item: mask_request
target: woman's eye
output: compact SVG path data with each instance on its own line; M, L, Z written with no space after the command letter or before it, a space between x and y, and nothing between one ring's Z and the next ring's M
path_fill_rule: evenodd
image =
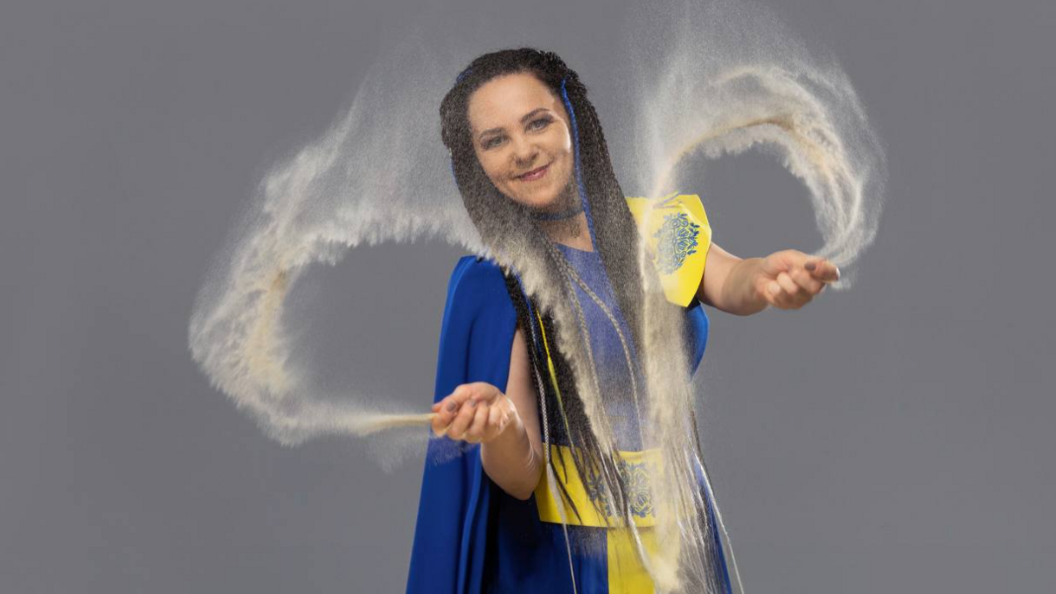
M493 137L486 140L483 144L483 148L488 149L498 145L501 141L503 137Z
M546 127L552 120L549 118L540 118L533 121L529 123L529 129L540 129Z

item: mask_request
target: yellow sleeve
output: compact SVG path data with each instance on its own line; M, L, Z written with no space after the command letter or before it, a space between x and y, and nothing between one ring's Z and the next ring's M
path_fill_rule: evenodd
M627 198L627 202L659 274L667 298L670 302L686 307L693 301L703 278L706 256L711 244L712 231L699 196L679 194L658 199L642 198Z

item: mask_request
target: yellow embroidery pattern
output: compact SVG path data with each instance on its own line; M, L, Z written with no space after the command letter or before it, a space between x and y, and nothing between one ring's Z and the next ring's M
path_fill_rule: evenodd
M564 485L565 493L558 492L565 500L565 516L569 525L597 527L616 526L623 524L623 519L612 514L614 507L610 501L605 501L596 484L583 480L572 462L571 449L567 446L550 444L551 460L563 459L568 461L566 465L555 464L555 478ZM654 526L656 521L648 478L658 468L659 450L654 449L640 452L620 451L619 467L629 489L629 501L635 525L639 527ZM558 502L550 491L548 477L545 472L535 491L536 501L541 521L561 524L561 513ZM579 515L572 512L572 506L568 504L573 503ZM600 504L595 508L594 501Z
M640 198L626 198L628 205L660 275L662 285L668 300L684 307L688 306L696 295L703 277L707 252L711 245L712 231L705 211L698 195L685 195L676 193L660 199Z

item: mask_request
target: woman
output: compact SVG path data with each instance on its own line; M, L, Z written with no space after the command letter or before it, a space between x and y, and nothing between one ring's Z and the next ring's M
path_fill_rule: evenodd
M432 430L443 438L430 442L407 592L652 592L663 567L646 568L657 545L650 488L640 488L638 468L651 469L651 443L680 433L677 422L651 427L643 411L657 402L656 377L691 374L701 359L708 323L700 302L740 316L770 308L799 309L839 276L833 264L793 250L742 260L711 244L706 216L681 220L682 258L696 253L702 264L690 287L690 302L673 305L649 289L668 268L651 262L639 267L640 234L630 208L616 180L598 118L576 73L553 53L521 48L477 57L460 76L441 104L443 141L451 152L453 173L467 209L492 258L464 257L452 275L442 332ZM676 581L687 591L731 592L736 584L702 467L694 466L691 474L675 474L675 484L695 489L691 543L676 555L687 559ZM697 443L695 422L689 421L691 437L662 452L678 469L679 444ZM693 408L674 398L674 416L691 417ZM652 370L647 374L640 357L650 349ZM672 330L657 339L656 327ZM656 320L678 320L658 327Z

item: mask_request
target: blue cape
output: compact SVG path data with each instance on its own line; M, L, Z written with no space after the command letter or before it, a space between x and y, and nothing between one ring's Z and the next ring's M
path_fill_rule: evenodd
M486 553L494 554L495 526L498 510L495 500L505 496L483 471L479 445L468 445L444 437L430 441L426 457L416 529L411 555L407 594L475 594L481 592L485 578ZM480 381L490 383L504 390L507 384L511 349L518 320L501 270L494 262L467 255L459 260L451 277L441 330L434 402L441 400L461 384ZM686 311L687 344L690 349L690 369L695 371L701 360L706 345L709 321L698 301ZM525 585L535 592L540 584ZM525 505L535 505L533 496ZM451 456L460 449L461 455Z

